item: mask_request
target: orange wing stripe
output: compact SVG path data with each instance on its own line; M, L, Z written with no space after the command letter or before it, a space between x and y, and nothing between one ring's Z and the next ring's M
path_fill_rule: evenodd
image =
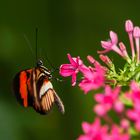
M26 82L27 82L27 76L25 71L24 71L20 73L20 90L21 98L23 99L23 103L24 107L27 107L28 106L27 95L28 94Z
M30 76L27 81L27 84L29 92L32 93L33 91L31 84L31 76ZM31 75L32 69L30 69L26 71L31 74L29 75Z

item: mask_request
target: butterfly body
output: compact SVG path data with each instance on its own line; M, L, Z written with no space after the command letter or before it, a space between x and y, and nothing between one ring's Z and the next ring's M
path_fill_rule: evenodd
M61 113L64 113L64 106L61 100L55 91L51 82L52 76L50 72L47 68L43 66L43 64L41 60L40 59L37 63L37 66L31 69L29 69L21 71L17 74L16 75L13 82L14 91L18 101L19 101L19 103L25 107L29 107L30 106L34 108L38 113L42 114L46 114L50 112L54 104L56 104L58 108Z

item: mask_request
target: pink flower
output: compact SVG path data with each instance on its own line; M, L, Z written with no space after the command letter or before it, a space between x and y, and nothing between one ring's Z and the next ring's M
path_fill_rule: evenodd
M118 41L118 38L116 33L112 31L110 31L110 40L108 41L101 41L101 46L106 50L102 51L98 51L98 53L105 53L111 50L115 51L117 53L123 57L123 53L121 51L118 47L117 45Z
M121 131L122 128L117 127L119 126L113 125L111 130L110 139L108 140L130 140L130 137L128 133L123 133L122 129Z
M133 27L134 29L133 24L131 20L126 20L125 24L125 28L126 32L133 32Z
M83 90L84 90L85 93L89 92L90 90L97 89L104 85L104 80L105 70L97 63L93 64L95 65L95 68L83 66L84 67L80 67L80 71L81 71L84 77L84 79L80 82L79 87Z
M128 117L132 119L132 120L139 121L140 121L140 116L139 118L140 114L140 102L135 102L134 104L134 108L133 109L129 109L127 113Z
M100 65L101 66L99 62L95 60L92 56L88 55L87 58L88 61L96 67L96 65Z
M140 27L136 26L134 28L132 21L130 20L126 20L125 25L125 29L128 35L131 49L132 56L132 60L134 60L136 54L137 60L137 62L140 62L140 42L139 44L140 40ZM97 52L102 54L108 52L112 50L114 51L125 59L129 62L131 62L131 61L128 55L125 45L121 42L119 43L119 47L117 46L118 42L118 37L116 33L112 31L110 31L110 40L105 41L101 41L101 46L106 50L100 51ZM134 38L135 40L135 45L134 42Z
M133 105L133 109L128 109L126 113L128 117L129 118L135 122L135 127L139 132L140 130L140 89L139 84L138 84L134 81L132 81L130 85L131 90L128 94L127 92L127 97L132 100Z
M135 38L139 38L140 36L140 29L137 25L136 27L134 27L133 35Z
M110 110L113 108L115 111L119 113L123 111L124 107L123 103L119 100L120 87L116 87L115 89L111 89L111 87L107 85L105 87L105 93L95 94L94 99L95 97L95 99L98 103L99 104L95 105L94 110L99 116L103 116L104 115Z
M132 56L133 60L135 56L135 52L133 38L133 28L134 30L133 24L131 20L126 20L125 25L125 29L128 34L131 48Z
M130 98L131 98L133 102L139 101L140 103L140 89L139 84L134 81L132 81L130 85L131 90L129 94L130 94L129 97Z
M105 116L107 112L109 109L108 107L103 105L104 104L96 104L94 107L93 111L99 116Z
M88 54L87 59L95 68L93 68L96 72L97 67L102 68L100 69L104 70L105 73L108 69L106 68L108 67L103 66L91 56L89 55ZM108 60L109 62L109 57ZM110 61L111 63L111 60Z
M140 57L140 43L139 45L140 37L140 29L137 25L135 28L134 26L134 30L133 34L135 41L137 53L137 60L139 63Z
M135 100L134 107L133 109L129 109L127 110L127 114L128 118L129 118L135 122L135 127L140 133L140 101L137 100L136 102Z
M74 58L75 57L72 58L70 54L67 54L68 58L70 62L70 64L62 64L60 67L60 73L59 71L60 75L61 75L65 77L72 76L72 85L73 87L76 83L76 75L79 71L79 69L83 64L82 59L81 61L80 57Z
M105 55L101 55L99 56L102 61L108 66L111 67L113 63L112 62L108 56Z
M101 126L100 121L99 117L98 119L97 117L94 122L92 124L86 123L88 122L83 122L82 125L83 130L85 134L80 136L77 140L108 140L107 131L108 131L108 127L106 126Z
M118 98L114 104L114 110L119 113L121 113L124 109L124 104L119 100L119 96Z
M130 126L130 121L124 118L120 121L120 123L121 127L126 130L128 130Z
M126 47L123 42L120 42L119 45L121 51L124 57L124 59L126 59L129 63L131 61L129 57L128 53L126 49Z

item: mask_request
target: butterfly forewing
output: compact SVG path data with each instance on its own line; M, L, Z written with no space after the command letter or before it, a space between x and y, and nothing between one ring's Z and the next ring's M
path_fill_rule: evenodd
M31 83L31 77L32 69L28 69L30 70L25 70L20 72L17 74L16 75L14 78L13 83L13 88L18 101L19 101L19 103L25 107L32 105L32 101L31 92L32 88Z

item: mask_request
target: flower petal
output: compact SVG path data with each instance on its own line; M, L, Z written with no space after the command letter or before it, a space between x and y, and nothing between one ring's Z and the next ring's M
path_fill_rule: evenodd
M74 57L73 59L70 54L67 54L69 60L71 64L75 67L77 67L77 64L75 60L76 60L76 57L74 61Z
M82 128L84 132L85 133L89 133L91 125L89 123L85 122L82 123Z
M118 38L116 33L112 31L110 31L110 36L112 44L113 45L118 43Z
M116 101L114 105L114 108L116 112L120 113L124 110L124 106L122 102L120 101Z
M110 41L101 41L101 46L105 49L110 50L112 46L112 42Z
M138 120L135 124L136 129L140 132L140 120Z
M87 135L82 135L76 140L92 140L92 137L91 137Z
M84 62L80 59L79 55L76 59L76 63L79 65L82 65L83 63Z
M59 70L60 75L64 76L65 77L70 76L75 72L74 67L70 64L64 64L60 66L60 72Z
M83 79L79 85L80 88L86 93L93 89L94 89L93 84L93 83L86 79L84 79L84 81Z
M133 24L131 20L126 20L125 25L125 29L127 33L128 31L128 33L133 31L133 27L134 29Z
M95 111L97 115L102 116L106 115L107 111L108 111L105 107L104 105L98 104L94 106L94 113Z
M94 74L93 76L93 71L91 71L91 69L85 66L81 66L83 67L80 67L80 71L83 73L84 77L90 80L91 79L92 81Z
M133 35L135 38L139 38L140 36L140 29L137 25L136 27L134 27Z
M133 120L137 120L139 117L138 113L134 110L130 110L130 108L127 112L127 116L131 119Z
M95 94L94 98L96 102L102 103L104 98L104 94L100 93L102 94Z
M75 86L76 84L76 75L75 71L72 75L72 86Z

